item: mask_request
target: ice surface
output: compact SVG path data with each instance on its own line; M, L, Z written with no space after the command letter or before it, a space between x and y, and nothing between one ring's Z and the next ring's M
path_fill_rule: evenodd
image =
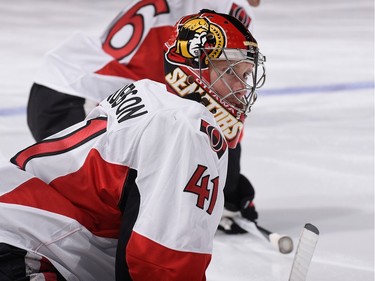
M243 143L242 172L249 177L256 189L256 205L260 215L259 224L283 234L291 235L296 243L305 223L310 222L320 229L320 237L306 280L329 281L374 281L374 19L374 4L372 0L313 0L264 0L256 10L256 24L254 34L259 42L261 50L267 57L267 83L260 93L252 112L247 121ZM25 111L28 93L35 73L41 63L42 55L76 31L82 30L91 34L99 34L125 2L116 0L61 0L57 1L39 0L0 1L0 95L2 102L0 106L0 150L4 157L9 158L33 141L27 128ZM214 255L207 274L209 281L233 280L240 281L287 281L294 253L287 255L278 254L260 235L248 234L233 237L218 232L214 242Z

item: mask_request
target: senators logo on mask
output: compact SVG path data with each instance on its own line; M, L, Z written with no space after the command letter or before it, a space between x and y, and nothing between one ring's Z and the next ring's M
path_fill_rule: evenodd
M184 22L180 22L179 27L180 30L175 45L170 48L166 55L166 59L176 63L186 64L194 68L199 68L199 60L205 64L200 68L208 68L208 60L201 57L207 54L199 53L201 49L211 50L208 54L210 58L218 58L221 54L221 50L226 44L226 39L222 30L221 27L209 21L209 19L197 17L188 19Z

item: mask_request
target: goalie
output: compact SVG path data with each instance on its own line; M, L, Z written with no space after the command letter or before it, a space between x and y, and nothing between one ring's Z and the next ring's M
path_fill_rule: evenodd
M223 191L227 170L228 147L236 147L245 119L256 98L256 89L264 83L264 59L253 36L236 18L204 9L199 13L183 17L176 25L170 39L164 44L165 73L166 85L146 79L125 85L102 101L84 120L21 151L11 159L12 164L1 164L0 169L0 271L0 279L5 281L32 278L43 280L134 280L205 280L205 272L211 260L213 239L222 214L224 202Z

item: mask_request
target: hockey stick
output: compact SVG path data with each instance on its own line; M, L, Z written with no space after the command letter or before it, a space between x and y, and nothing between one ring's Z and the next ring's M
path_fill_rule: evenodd
M234 222L239 226L250 233L254 231L254 225L259 232L275 247L276 247L278 251L284 254L287 254L293 251L293 241L291 237L285 235L281 235L275 232L272 232L258 225L256 222L250 221L241 217L233 217Z
M307 223L302 231L297 248L291 270L289 281L305 281L310 263L319 237L319 230L313 224Z

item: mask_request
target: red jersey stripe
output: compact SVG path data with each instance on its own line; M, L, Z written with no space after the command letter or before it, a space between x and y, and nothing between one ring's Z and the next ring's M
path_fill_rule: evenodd
M35 177L23 183L16 188L0 197L0 202L28 206L66 216L75 220L85 227L94 234L102 237L117 238L120 227L121 216L121 212L118 206L129 169L128 167L107 162L103 160L97 150L91 150L81 168L75 172L57 178L48 184Z
M136 281L151 280L170 280L189 281L193 280L198 281L202 281L206 280L205 271L209 264L211 259L211 255L207 254L188 252L179 251L168 248L153 241L133 231L126 249L126 258L132 280Z
M11 159L11 162L17 165L22 169L25 169L27 162L34 158L44 156L52 155L68 151L73 149L87 142L97 136L105 132L106 132L107 120L106 118L96 118L98 119L89 120L84 127L80 128L65 136L61 138L51 139L47 139L31 146L21 151Z

